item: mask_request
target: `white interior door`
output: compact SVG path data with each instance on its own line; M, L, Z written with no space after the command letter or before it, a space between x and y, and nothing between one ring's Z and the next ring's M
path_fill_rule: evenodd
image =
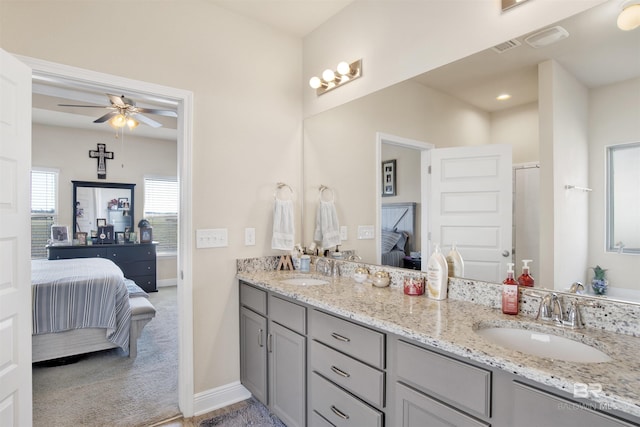
M0 426L32 426L31 346L30 196L31 134L31 69L0 48Z
M490 145L448 148L431 150L430 216L431 243L439 243L444 253L455 243L464 260L465 277L500 283L506 276L506 264L512 262L512 150L510 145Z

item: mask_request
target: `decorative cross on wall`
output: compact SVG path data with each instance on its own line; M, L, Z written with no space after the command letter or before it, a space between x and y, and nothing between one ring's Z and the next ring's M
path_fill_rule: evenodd
M97 162L97 169L98 179L106 179L106 159L114 159L114 153L106 151L106 144L97 143L97 150L89 150L89 157L98 159Z

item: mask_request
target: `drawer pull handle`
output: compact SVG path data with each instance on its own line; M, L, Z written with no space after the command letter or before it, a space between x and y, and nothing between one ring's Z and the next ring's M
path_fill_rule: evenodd
M350 374L340 369L335 366L331 366L331 370L338 375L343 377L348 378L350 377Z
M258 338L258 343L259 347L263 347L264 345L262 337L263 335L263 329L259 329Z
M114 253L114 254L111 255L114 257L116 257L118 255Z
M349 419L349 415L345 414L332 405L331 408L332 411L339 417L345 420Z
M350 342L350 339L341 335L338 334L334 332L335 333L331 333L331 336L335 339L344 342Z

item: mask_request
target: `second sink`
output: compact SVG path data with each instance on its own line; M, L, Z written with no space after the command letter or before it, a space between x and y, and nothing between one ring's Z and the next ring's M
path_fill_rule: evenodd
M503 347L540 357L572 362L591 363L608 362L612 360L607 354L589 345L564 337L556 335L532 330L509 327L487 327L478 329L475 332L487 340Z
M324 285L329 283L329 281L321 279L318 279L310 277L302 277L298 278L293 278L280 281L285 284L294 285L304 286L319 285Z

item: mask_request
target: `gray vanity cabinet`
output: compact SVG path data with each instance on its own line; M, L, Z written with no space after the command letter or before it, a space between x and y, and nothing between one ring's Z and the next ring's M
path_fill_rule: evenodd
M513 412L513 418L519 427L535 427L547 425L553 425L567 427L581 427L592 426L605 427L638 426L592 410L589 404L584 404L566 399L517 381L513 381L511 391L514 399Z
M265 291L241 282L240 287L240 374L241 382L253 395L258 400L264 404L289 427L306 426L306 308L270 294Z
M309 375L310 387L309 393L310 423L311 427L329 425L340 426L361 426L382 427L384 423L386 360L386 335L382 333L316 310L311 310L309 332L310 340L310 371Z

